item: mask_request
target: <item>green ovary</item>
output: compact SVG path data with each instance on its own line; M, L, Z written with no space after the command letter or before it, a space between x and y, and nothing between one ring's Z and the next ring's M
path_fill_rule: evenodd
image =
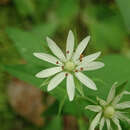
M68 61L64 64L66 65L64 66L67 71L73 71L75 69L75 65L74 62L70 61Z
M113 117L115 113L115 109L111 106L107 106L104 110L104 116L107 118L112 118Z

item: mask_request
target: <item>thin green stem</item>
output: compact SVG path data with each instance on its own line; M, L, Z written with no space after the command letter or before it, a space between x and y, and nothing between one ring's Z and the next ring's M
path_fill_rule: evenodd
M84 95L83 89L82 91L80 91L78 90L81 96L79 97L81 98L90 102L91 102L91 103L96 105L97 103L95 101L88 97Z
M93 100L90 98L86 96L82 96L79 98L81 98L90 102L93 104L97 105L97 103Z
M101 83L104 85L107 85L107 83L102 80L97 78L93 78L93 80Z
M63 108L66 97L66 94L64 98L60 103L58 113L57 117L58 116L62 115L61 114L62 108Z

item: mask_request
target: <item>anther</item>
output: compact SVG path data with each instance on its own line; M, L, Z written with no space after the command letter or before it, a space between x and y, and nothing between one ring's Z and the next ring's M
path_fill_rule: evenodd
M83 71L83 67L81 67L80 70Z
M79 59L80 61L81 63L82 61L83 55L81 54Z
M75 71L76 72L78 72L77 68Z
M80 59L80 62L82 62L82 59Z
M64 70L64 66L62 66L63 71Z
M65 75L67 78L68 74L68 73L66 73Z
M58 60L56 63L57 64L59 64Z
M83 54L81 54L80 57L81 60L83 58Z
M67 54L69 54L69 51L66 51Z

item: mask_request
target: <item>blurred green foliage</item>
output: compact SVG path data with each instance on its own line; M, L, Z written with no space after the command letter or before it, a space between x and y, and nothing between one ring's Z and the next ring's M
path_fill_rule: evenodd
M129 7L130 5L130 1L128 0L123 1L121 0L116 0L116 2L118 6L122 16L123 16L124 21L126 25L127 30L130 34L130 16L129 18L130 14L129 16L130 9Z
M13 130L17 129L24 130L36 130L41 129L50 130L54 129L61 130L63 129L63 119L54 117L48 122L40 128L28 122L24 119L18 116L12 109L9 105L6 91L8 82L11 76L4 72L5 70L14 76L29 83L39 87L43 80L34 78L34 75L41 69L48 66L48 64L33 57L32 53L35 51L41 51L48 52L48 49L46 41L46 36L50 36L53 37L61 48L64 49L68 30L71 29L74 31L76 38L76 42L82 39L88 34L90 34L92 38L87 54L91 52L95 52L97 50L102 50L104 56L102 59L106 66L102 69L97 71L87 73L97 84L99 91L95 92L87 89L83 86L86 94L91 93L90 97L93 98L92 95L97 95L102 98L105 98L113 82L118 81L121 83L126 80L130 81L130 68L129 70L130 62L130 40L129 36L130 28L130 1L128 0L122 1L124 0L98 0L100 1L92 0L11 0L6 5L0 5L0 116L0 130ZM60 106L64 108L63 109L62 114L71 114L75 116L78 120L79 130L85 130L88 125L89 124L82 119L83 116L88 117L86 116L90 115L94 113L89 113L84 110L84 106L90 102L82 101L77 94L75 101L70 103L66 97L65 104ZM66 90L60 87L59 87L50 93L50 94L54 96L59 102L63 103L62 99L65 97ZM57 102L47 110L51 110L52 107L55 111L47 112L53 115L58 111ZM23 65L12 65L15 64L19 64L23 60L29 64ZM123 130L128 130L129 126L123 123ZM130 83L126 87L130 92ZM126 96L123 100L128 99ZM44 115L48 117L48 113ZM47 89L43 87L44 91Z

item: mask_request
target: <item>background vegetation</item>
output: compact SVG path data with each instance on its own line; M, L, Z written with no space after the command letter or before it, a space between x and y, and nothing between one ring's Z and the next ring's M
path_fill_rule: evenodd
M77 102L82 102L77 98L72 104L66 101L66 105L62 107L63 101L63 94L62 90L58 90L59 94L55 91L51 94L55 97L48 96L48 93L42 93L42 99L43 115L44 121L32 121L30 118L34 118L33 116L29 118L23 114L19 110L9 99L16 100L16 98L12 99L9 95L10 91L9 87L12 82L15 87L22 83L19 80L17 85L14 76L32 85L39 87L43 81L35 78L34 75L40 69L34 65L41 66L42 62L34 58L32 54L35 51L47 51L47 45L45 40L46 36L52 37L64 51L67 34L69 30L72 29L75 35L77 43L87 35L91 35L91 41L87 50L87 54L102 50L102 60L106 65L104 69L94 72L88 73L95 81L100 88L98 92L91 94L96 94L104 98L105 98L113 82L117 81L121 82L128 80L127 90L130 90L130 19L130 0L57 0L0 0L0 129L3 130L50 130L54 129L59 130L65 129L66 130L86 130L88 126L88 113L82 109ZM62 112L62 116L57 117L59 103L60 101L60 108L64 108ZM128 130L130 126L127 124L122 122L123 130ZM13 64L22 64L25 63L29 63L23 66L15 65ZM82 106L88 105L83 101ZM91 90L84 90L88 93ZM24 93L21 97L25 97ZM26 107L22 108L26 111ZM41 100L41 97L37 99Z

